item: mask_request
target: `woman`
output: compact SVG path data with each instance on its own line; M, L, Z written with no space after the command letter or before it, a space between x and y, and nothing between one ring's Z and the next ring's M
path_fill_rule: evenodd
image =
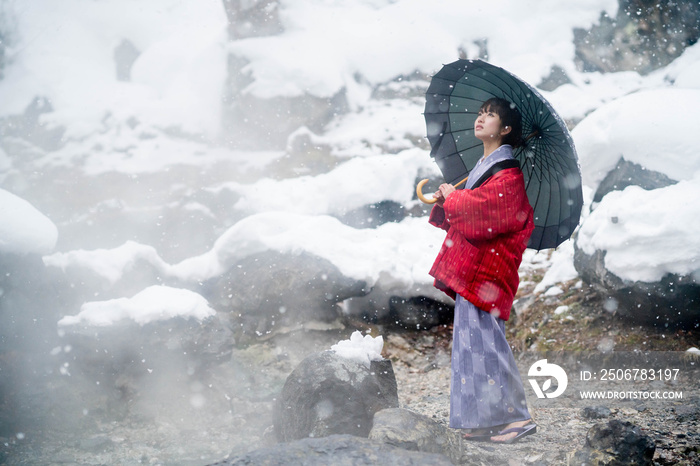
M451 184L442 184L434 195L437 200L430 217L430 223L447 231L447 235L430 273L435 279L435 285L455 299L455 316L453 337L450 427L469 430L464 439L511 443L537 431L526 406L524 390L512 352L505 336L505 326L519 282L518 269L529 238L534 228L533 213L526 194L522 173L511 151L521 143L521 116L515 106L502 99L492 98L482 105L474 126L475 136L483 142L484 155L471 172L464 190L456 190Z

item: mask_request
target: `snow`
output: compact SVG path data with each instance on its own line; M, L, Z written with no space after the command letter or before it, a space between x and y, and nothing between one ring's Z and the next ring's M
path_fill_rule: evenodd
M141 121L167 126L178 125L184 130L214 135L219 127L221 93L226 69L225 53L226 21L222 2L217 0L180 1L174 0L156 0L145 2L134 0L109 0L98 2L71 0L56 2L49 0L37 0L32 2L14 1L6 2L4 14L16 25L12 39L15 49L8 50L13 66L6 66L0 90L0 116L22 113L34 96L43 96L51 102L55 112L44 115L48 123L67 124L67 137L79 138L104 129L101 121L106 113L122 120L136 114ZM132 68L132 82L118 82L115 72L114 49L126 38L141 52Z
M648 282L657 281L668 273L699 276L700 240L700 206L697 201L700 191L700 173L695 178L664 188L648 191L636 186L631 186L622 191L612 192L605 197L580 228L578 242L580 248L589 255L597 249L607 251L605 258L606 268L619 277L630 280Z
M564 291L561 287L557 286L553 286L547 290L543 295L549 297L558 296L564 293Z
M466 8L462 0L444 0L438 7L422 0L301 1L279 0L279 17L285 32L272 36L228 41L226 17L221 0L114 0L4 1L2 16L15 27L9 31L0 90L0 117L22 114L36 96L44 96L54 110L40 115L41 124L66 127L65 145L57 151L38 151L33 163L37 168L67 166L92 177L113 171L127 174L164 173L177 164L209 168L225 160L240 165L242 170L260 168L284 156L283 152L233 151L213 144L227 136L220 132L228 53L249 61L243 72L252 78L244 92L267 98L304 95L331 96L345 89L351 111L334 119L320 135L300 127L315 143L329 145L338 165L327 173L284 178L238 179L205 187L211 192L230 191L240 198L231 208L240 220L224 229L210 250L170 265L152 246L130 241L117 248L52 252L57 242L57 228L46 216L15 195L0 190L0 252L43 254L47 267L84 267L110 283L117 283L139 260L148 262L165 275L193 281L214 277L247 255L269 250L291 253L311 252L330 261L348 276L410 296L435 294L427 272L445 234L418 217L365 230L347 227L333 217L374 202L391 200L411 209L415 176L438 171L427 151L411 142L425 136L422 96L379 101L372 98L372 87L415 72L428 76L455 59L460 48L471 58L478 54L477 40L488 40L489 60L537 86L555 65L565 70L572 82L549 92L541 91L563 117L578 123L572 132L578 152L587 199L620 157L671 177L680 183L650 192L633 187L609 194L588 216L586 204L578 241L586 253L606 249L605 265L622 279L652 281L668 273L700 276L700 242L697 200L700 189L700 154L697 150L694 125L700 116L700 44L690 47L669 66L645 76L631 71L607 74L578 72L574 63L573 30L594 25L603 11L615 16L617 0L594 0L577 4L548 0L536 3L513 0L485 3ZM573 241L567 241L549 256L525 254L523 268L531 261L546 261L547 272L535 292L555 292L560 283L578 278L573 265ZM125 301L93 303L72 319L89 319L94 309L106 309L107 321L134 317L129 310L146 299L139 295ZM126 39L141 53L132 66L130 82L116 79L113 50ZM15 162L0 149L0 180L16 169ZM168 137L171 129L193 136L187 139ZM195 310L201 308L197 300L185 300ZM400 89L413 85L405 79Z
M404 149L412 148L414 144L407 136L424 134L425 130L424 122L414 116L422 113L425 105L423 98L418 99L393 99L388 102L379 102L369 101L361 109L356 112L345 115L330 124L323 135L315 138L320 143L332 145L334 154L340 156L359 156L382 155L388 149L398 152Z
M208 306L206 299L192 291L164 286L151 286L138 293L131 298L121 298L104 301L97 301L84 303L76 316L66 316L58 322L59 327L65 328L78 325L84 326L103 327L112 325L119 322L132 321L142 326L155 321L167 320L175 317L194 318L200 321L215 314L214 310Z
M58 230L52 221L25 200L7 191L0 189L0 253L11 253L20 255L29 254L48 254L54 249L58 236Z
M575 279L578 275L573 265L573 258L574 250L572 241L566 241L553 253L546 272L542 280L535 286L534 293L540 293L544 291L546 296L551 296L557 289L561 290L556 284Z
M43 257L45 265L65 270L72 266L88 269L111 284L118 282L126 272L130 270L137 261L142 260L155 266L157 270L163 270L168 267L153 247L129 241L119 247L111 249L99 249L90 251L82 250L75 250L64 253L57 253Z
M228 189L240 195L241 199L234 205L235 209L250 213L272 211L276 210L306 214L341 214L350 210L385 200L391 200L404 205L410 203L415 188L414 184L418 171L425 166L425 152L418 149L410 149L395 155L390 154L353 158L327 173L314 176L303 176L282 180L276 180L265 178L253 184L229 183L222 185L221 189ZM403 176L396 176L399 172Z
M255 78L246 91L265 98L309 94L326 97L336 94L344 86L357 86L357 74L371 83L381 83L416 70L437 71L442 64L453 61L456 49L463 48L474 55L478 48L473 42L487 38L491 60L496 65L518 70L518 75L524 79L537 82L548 74L554 62L569 62L573 54L573 27L589 27L599 19L600 12L605 10L614 15L618 9L615 0L594 0L582 6L550 0L538 2L537 9L548 14L532 14L533 3L516 1L483 3L468 9L461 0L444 0L437 6L421 0L369 0L357 2L329 2L322 0L299 2L289 0L280 2L286 33L278 36L247 39L233 43L229 49L251 61L245 70ZM364 102L359 100L351 103L359 106Z
M616 166L622 156L626 161L636 163L648 169L662 173L675 180L688 180L700 171L700 154L693 136L697 130L697 123L700 119L700 90L671 88L641 91L620 98L598 109L576 126L572 133L579 156L584 184L595 190L606 174Z
M383 346L383 336L373 337L367 334L363 337L360 331L354 331L348 340L343 340L332 346L331 350L335 352L340 357L361 363L369 367L372 361L379 361L383 360L381 353Z
M336 265L345 276L365 281L370 285L410 293L439 296L432 286L432 278L427 274L433 259L430 254L425 254L426 247L437 252L442 240L441 232L420 218L407 218L399 223L386 223L374 229L354 229L329 216L274 212L267 212L249 216L237 223L221 236L210 251L175 264L167 264L152 247L134 242L128 242L115 249L78 250L44 256L44 264L65 270L70 267L86 268L113 285L139 261L150 263L160 273L186 281L197 282L218 276L247 256L270 250L292 254L308 252L325 259ZM361 244L363 247L338 247L338 244Z

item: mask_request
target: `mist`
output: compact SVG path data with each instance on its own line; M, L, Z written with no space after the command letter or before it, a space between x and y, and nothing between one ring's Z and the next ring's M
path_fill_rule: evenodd
M344 2L277 0L36 1L0 0L0 188L31 205L15 212L0 201L0 206L0 397L0 462L7 464L58 462L78 463L200 465L274 444L271 409L288 375L307 354L328 349L357 330L374 334L422 331L452 323L452 301L434 288L428 271L444 235L427 225L428 208L415 199L415 181L428 177L436 187L441 175L430 157L422 112L429 79L443 64L461 57L489 59L540 88L572 129L607 104L632 93L674 86L688 93L698 91L698 25L672 15L678 31L671 46L654 55L659 38L651 35L619 51L633 2L597 0L585 6L514 1L476 7L456 0L443 3L441 12L416 0ZM539 283L527 283L529 296L578 279L571 241L555 252L526 255L523 270L537 269ZM581 164L588 198L617 159L587 163L597 141L591 136ZM673 176L693 188L700 163L691 156ZM605 60L591 52L612 43L619 49ZM698 271L660 270L687 275L696 283ZM680 2L683 13L693 2Z

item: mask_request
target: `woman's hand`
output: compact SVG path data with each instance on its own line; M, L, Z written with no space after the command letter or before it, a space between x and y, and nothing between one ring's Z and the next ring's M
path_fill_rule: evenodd
M456 190L454 186L450 184L445 183L439 186L439 190L434 193L433 196L437 200L437 204L442 207L445 201L450 194Z

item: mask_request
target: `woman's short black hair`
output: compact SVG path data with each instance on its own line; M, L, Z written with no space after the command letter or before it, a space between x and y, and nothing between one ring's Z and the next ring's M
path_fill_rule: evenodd
M511 145L515 149L523 144L522 131L522 119L521 114L514 104L502 98L494 97L484 102L481 107L482 111L491 111L498 114L504 127L508 126L512 130L503 138L502 143Z

